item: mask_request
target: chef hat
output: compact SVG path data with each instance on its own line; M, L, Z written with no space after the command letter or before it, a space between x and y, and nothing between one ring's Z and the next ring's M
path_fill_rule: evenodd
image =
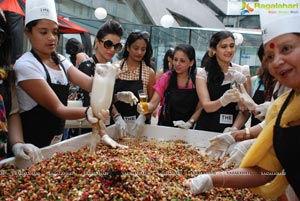
M46 19L54 21L55 23L59 23L57 21L57 17L55 4L54 0L26 0L25 9L25 26L30 22L35 20L42 19Z
M262 31L263 43L265 44L274 38L283 34L290 33L300 33L300 5L299 0L260 0L259 6L260 12L260 20Z

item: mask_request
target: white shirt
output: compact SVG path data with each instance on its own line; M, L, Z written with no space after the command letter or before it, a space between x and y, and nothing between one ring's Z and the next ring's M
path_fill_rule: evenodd
M31 52L27 52L21 56L16 62L14 66L15 76L16 74L16 89L20 110L22 112L30 110L37 105L37 102L32 99L23 89L19 87L18 83L25 80L37 79L41 79L47 81L47 76L45 71L43 67L39 61L35 58ZM55 70L49 67L45 64L51 78L51 82L56 84L67 85L68 81L64 71L60 65L60 70ZM66 73L73 64L63 56L59 54L60 60L64 66Z

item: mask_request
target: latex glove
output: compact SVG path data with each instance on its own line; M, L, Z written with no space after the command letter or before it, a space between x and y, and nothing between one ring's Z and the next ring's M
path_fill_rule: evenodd
M177 127L184 129L188 129L192 127L192 124L188 122L186 122L182 120L177 120L179 121L173 121L174 126Z
M132 128L133 134L137 136L139 136L143 133L145 126L145 122L146 118L145 115L141 114L140 114L137 119L136 119Z
M233 132L231 131L235 131L239 130L235 127L226 127L223 132L224 133Z
M39 148L33 145L34 144L29 144L17 143L12 146L12 152L13 152L15 157L20 158L27 160L31 160L34 163L40 162L43 158L43 156Z
M228 72L229 73L230 73L233 78L233 80L237 82L239 84L243 84L245 83L247 79L245 75L238 71L233 69L229 69Z
M120 144L115 141L110 137L106 134L100 139L104 142L104 143L112 147L113 148L119 148L123 149L128 148L128 146Z
M237 168L240 164L243 158L253 143L254 143L255 139L249 139L251 140L247 140L239 142L235 144L232 150L229 154L230 157L226 160L222 166L222 168L227 168L230 164L234 164L234 168Z
M240 99L243 104L249 109L247 110L255 110L255 109L257 105L250 96L247 92L243 84L240 84L239 86L241 90L242 94L241 92L241 97Z
M99 120L101 120L105 125L108 120L109 114L109 110L103 109L99 113L94 116L92 108L93 107L89 107L86 113L86 116L89 123L93 124L98 123Z
M222 106L224 107L230 103L234 102L238 102L240 99L240 93L238 89L236 88L232 88L234 89L229 89L221 96L220 101Z
M255 119L256 118L262 121L264 120L266 115L267 111L271 104L271 102L267 101L261 104L256 106L255 111L256 114L257 112L257 115L255 115Z
M209 190L213 188L214 187L213 184L211 176L207 174L201 174L196 177L191 179L189 179L183 182L183 186L189 188L193 195L196 195Z
M209 159L213 159L212 158L217 160L224 157L226 155L227 151L231 144L235 143L235 139L232 137L231 133L224 133L214 137L209 140L210 144L209 145L206 149L205 152Z
M137 104L138 100L138 98L130 91L121 91L123 92L118 92L116 95L117 99L120 101L130 104L132 106Z
M121 115L118 116L114 119L115 123L115 124L117 131L119 137L122 138L128 133L128 129L127 124L123 119Z

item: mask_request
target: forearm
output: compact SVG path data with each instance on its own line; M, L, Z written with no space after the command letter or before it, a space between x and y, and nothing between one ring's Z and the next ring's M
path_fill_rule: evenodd
M17 143L24 143L24 141L22 129L21 119L19 114L17 113L13 114L8 117L8 139L11 146Z
M211 113L216 111L220 109L222 106L220 100L221 99L218 99L214 101L210 101L204 102L202 103L203 107L203 108L207 113Z
M228 171L221 172L217 172L216 174L211 175L212 180L215 187L237 188L247 188L256 187L264 184L271 181L274 177L274 175L270 174L262 174L262 172L268 173L266 172L269 172L258 167L252 167L250 168L239 168Z
M121 115L120 114L114 104L113 103L111 111L111 115L113 118L114 120L117 116Z
M160 102L161 98L158 94L159 93L155 92L154 93L151 99L148 103L148 113L152 113L158 106L159 102Z
M247 111L239 111L239 112L234 122L232 127L237 127L235 128L239 129L244 126L249 117L249 112Z
M69 107L65 106L62 104L55 110L53 112L56 116L64 120L74 120L79 119L86 118L86 114L85 114L87 107Z
M202 109L203 109L201 104L200 101L199 101L197 105L196 109L192 116L189 118L194 120L197 121L201 113Z

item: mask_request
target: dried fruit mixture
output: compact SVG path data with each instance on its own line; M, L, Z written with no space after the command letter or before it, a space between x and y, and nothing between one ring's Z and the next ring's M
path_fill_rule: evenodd
M266 200L253 194L247 189L215 188L199 195L193 196L188 190L183 188L182 183L186 178L194 177L200 173L211 172L221 170L221 164L225 161L215 161L208 163L205 157L201 156L196 149L181 141L142 141L131 142L120 142L129 145L129 149L112 149L102 144L98 144L96 150L96 154L89 154L89 147L85 147L75 152L57 153L52 157L32 166L25 170L17 169L10 165L6 164L1 167L0 172L0 200L7 200L115 200L215 200Z

